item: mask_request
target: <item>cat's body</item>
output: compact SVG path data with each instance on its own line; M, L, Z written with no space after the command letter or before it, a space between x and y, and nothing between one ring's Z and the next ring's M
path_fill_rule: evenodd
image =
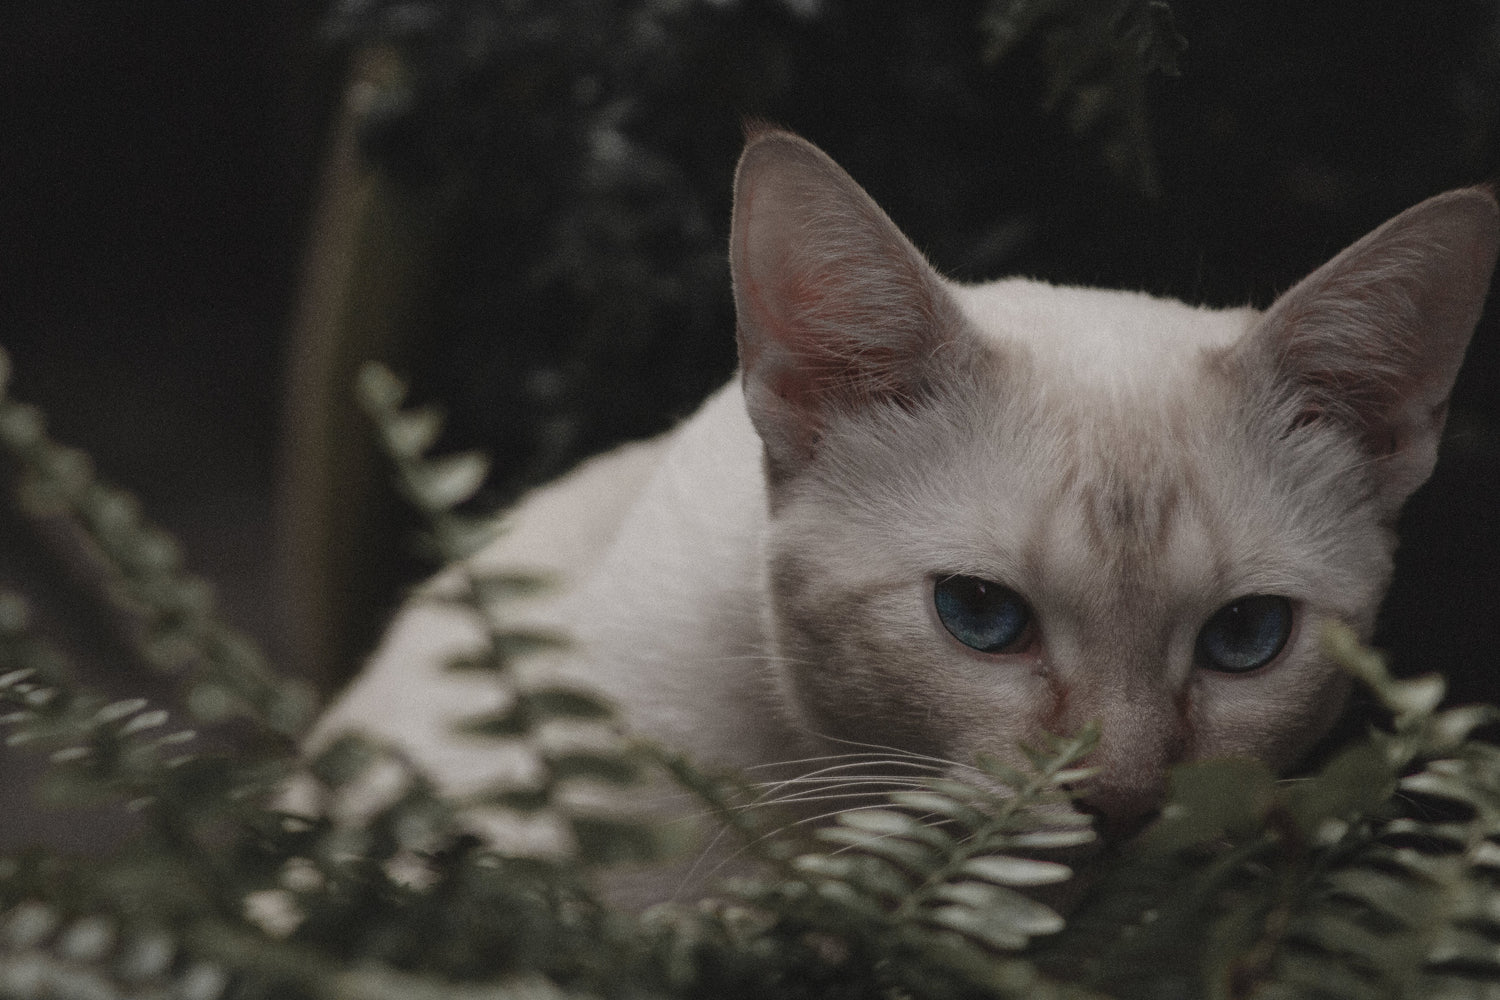
M1100 774L1082 794L1110 827L1127 830L1156 806L1172 763L1234 753L1289 767L1336 719L1346 682L1318 650L1321 625L1342 620L1367 636L1390 574L1395 514L1432 468L1446 399L1485 296L1500 226L1494 198L1478 189L1440 195L1381 228L1281 298L1269 312L1207 310L1131 293L1064 288L1017 279L961 288L939 279L857 186L811 145L774 131L752 139L738 176L732 248L743 374L672 434L601 457L524 502L479 565L549 572L564 586L518 611L518 620L560 628L574 636L575 654L545 667L597 686L617 701L628 724L707 763L759 768L876 745L964 764L982 752L1015 759L1017 743L1101 721ZM400 614L379 654L321 724L320 733L359 726L400 741L458 791L486 785L503 765L487 742L452 735L451 724L495 701L487 679L444 672L444 659L477 641L472 625L440 605L414 603ZM811 762L770 771L783 776L816 770Z

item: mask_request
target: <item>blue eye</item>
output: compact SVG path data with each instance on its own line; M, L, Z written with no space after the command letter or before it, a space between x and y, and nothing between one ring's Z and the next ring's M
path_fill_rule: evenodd
M937 580L934 589L934 602L940 620L949 633L965 645L982 652L997 653L1013 651L1028 635L1032 614L1024 600L1014 591L999 584L974 577L956 575Z
M1292 604L1285 598L1272 595L1252 595L1239 598L1220 609L1203 626L1197 640L1197 652L1200 665L1212 670L1229 673L1242 673L1255 670L1269 663L1279 655L1288 640L1293 624Z

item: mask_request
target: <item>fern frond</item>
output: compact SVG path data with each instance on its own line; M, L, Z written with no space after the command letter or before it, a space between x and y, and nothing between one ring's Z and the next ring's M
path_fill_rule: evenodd
M542 581L520 575L483 573L464 562L495 535L494 520L469 516L459 509L482 485L488 468L485 458L473 453L432 457L428 453L441 431L442 417L431 408L406 408L406 386L385 368L371 363L359 372L359 399L374 423L401 490L425 521L427 545L442 564L452 566L458 584L441 597L465 610L483 626L484 649L451 663L451 669L488 672L506 699L499 710L464 721L463 731L505 742L534 757L533 780L525 785L505 784L470 799L470 804L506 814L516 823L536 827L550 818L566 833L565 842L543 846L543 852L589 864L655 857L661 847L649 826L633 815L624 794L641 781L641 760L615 730L613 710L598 694L553 680L528 679L513 668L518 659L567 646L562 636L516 628L506 618L507 599L542 586Z
M839 981L848 992L830 991L828 996L944 996L950 991L995 997L1088 996L1048 977L1019 955L1034 936L1054 933L1064 925L1061 915L1025 892L1066 880L1073 873L1066 865L1034 856L1043 849L1084 846L1095 838L1087 819L1069 810L1065 786L1081 777L1077 764L1097 742L1096 728L1069 739L1057 739L1035 756L1036 770L1025 774L988 761L980 772L986 783L933 778L923 789L888 793L889 806L850 810L814 833L810 850L796 831L765 833L738 808L725 785L708 782L679 760L674 769L746 838L773 870L767 877L742 879L730 884L738 903L709 912L754 928L762 950L773 940L783 951L778 954L806 982ZM715 938L728 944L736 940L731 928L721 925Z
M41 411L8 395L10 360L0 351L0 457L12 468L14 496L33 521L65 534L89 554L105 585L102 589L126 621L132 645L143 653L143 661L181 679L187 706L201 725L234 717L250 722L252 732L284 750L307 723L315 702L309 686L274 675L251 641L221 618L209 584L185 569L180 548L169 535L145 519L135 498L99 478L86 454L51 440Z

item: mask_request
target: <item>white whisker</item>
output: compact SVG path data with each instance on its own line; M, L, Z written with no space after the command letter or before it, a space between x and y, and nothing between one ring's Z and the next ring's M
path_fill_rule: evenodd
M850 740L824 734L814 733L817 738L831 742L854 747L864 748L869 751L878 751L904 759L927 762L936 768L947 769L957 768L981 774L986 772L974 766L932 755L919 753L902 748L893 746Z
M892 756L887 753L878 754L873 752L854 754L835 754L773 762L747 767L746 772L836 761L840 762L897 763L912 767L920 765L934 771L944 770L947 765L943 762L929 763L924 759L905 756ZM933 762L938 758L931 758Z
M925 788L925 783L912 780L871 779L867 781L838 783L822 788L805 789L792 794L756 801L736 808L743 810L759 807L786 805L792 803L812 803L847 798L869 798L896 787ZM844 790L862 787L867 790L854 792Z

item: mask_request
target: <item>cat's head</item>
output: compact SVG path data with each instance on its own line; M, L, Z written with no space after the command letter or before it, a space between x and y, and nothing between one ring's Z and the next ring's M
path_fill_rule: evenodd
M816 147L781 131L753 136L738 169L731 252L745 397L764 450L772 523L768 554L780 689L792 719L816 736L889 746L967 764L981 751L1014 760L1018 743L1099 720L1104 728L1086 801L1122 829L1156 808L1174 762L1245 754L1287 768L1336 720L1347 683L1320 651L1320 626L1338 620L1367 636L1389 579L1398 509L1432 471L1451 386L1483 304L1500 237L1500 212L1492 195L1476 188L1436 196L1383 225L1281 296L1267 312L1201 309L1137 294L1068 288L1015 279L967 288L941 279L861 188Z

